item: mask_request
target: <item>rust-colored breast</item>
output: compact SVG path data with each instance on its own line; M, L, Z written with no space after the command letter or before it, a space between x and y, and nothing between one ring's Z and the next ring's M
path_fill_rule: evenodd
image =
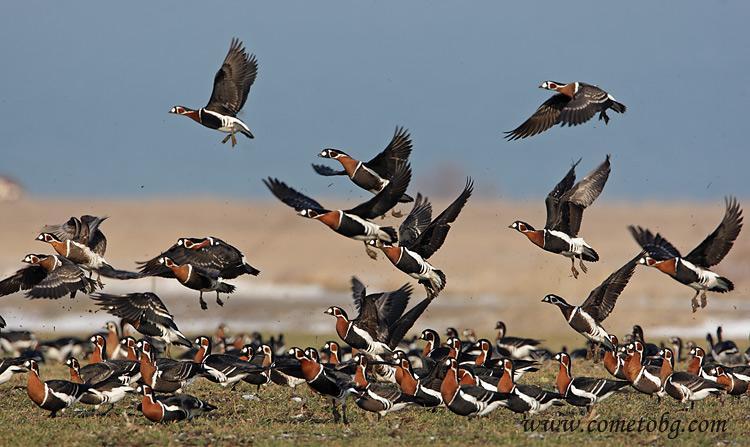
M321 366L317 363L311 360L307 359L300 360L302 373L306 380L313 380L318 373Z
M617 372L618 365L618 361L611 351L606 350L604 356L603 362L605 367L610 374L615 375Z
M544 246L544 236L542 230L535 230L533 231L528 231L522 232L530 241L536 245L543 248Z
M57 253L63 256L67 256L67 244L63 242L59 241L53 241L49 243Z
M512 377L512 373L506 369L498 382L498 392L507 393L511 392L514 386Z
M396 375L397 382L400 387L402 392L408 395L412 396L416 394L417 388L418 383L417 382L408 371L404 371L402 368L398 368ZM402 372L399 380L398 370Z
M100 346L96 345L93 351L90 359L90 363L100 363L104 361L102 350Z
M392 246L389 247L383 247L382 250L386 257L395 265L400 260L402 247Z
M701 366L701 359L697 357L693 357L688 363L687 372L694 375L699 375L700 370Z
M206 353L206 349L202 345L196 352L196 353L193 360L195 363L202 363L205 357Z
M477 383L473 376L469 374L464 370L459 370L459 385L470 385L475 386L478 384Z
M36 373L30 371L27 373L28 377L27 384L27 393L30 399L38 405L40 406L43 405L45 398L45 385L40 379Z
M672 374L673 370L671 365L669 361L665 358L662 363L659 376L662 383L663 384L664 384L667 378Z
M148 385L153 387L155 384L155 377L156 369L155 365L146 359L146 355L142 353L140 364L140 371L144 382Z
M340 223L340 215L341 211L332 211L319 216L316 219L323 223L334 230L338 228Z
M345 318L341 317L336 317L336 331L338 335L342 340L346 338L348 330L349 324L349 323Z
M359 162L348 156L343 156L337 159L341 164L349 177L353 176L357 166Z
M625 376L628 381L633 382L639 373L642 367L640 363L640 356L637 354L635 354L625 360L623 367L623 372ZM636 357L638 359L636 362Z
M199 123L201 123L201 120L199 112L200 111L194 110L190 111L187 111L184 115L189 117L195 121Z
M564 94L567 96L571 98L574 96L575 90L575 83L570 83L555 89L560 93Z
M556 383L557 389L560 394L565 395L569 385L570 385L571 379L570 375L569 375L566 367L562 364L560 364L558 374L556 379Z
M354 381L358 388L366 388L368 384L368 382L365 376L364 368L360 366L359 365L356 369L354 377Z
M145 417L154 422L159 422L163 419L164 415L164 410L162 406L155 402L153 400L150 396L143 396L142 403L142 411Z
M42 267L48 272L50 272L54 270L55 269L57 260L54 256L49 256L47 259L41 260L38 264Z
M81 378L77 369L71 367L70 370L70 374L71 380L72 382L81 384L84 383L83 379Z
M184 283L188 281L190 274L190 269L189 265L185 264L180 266L171 268L176 278L182 283Z
M662 261L655 264L654 263L654 267L663 272L671 276L676 275L676 257L668 260Z
M109 359L113 359L115 354L118 350L119 346L119 338L116 332L110 331L107 336L107 354Z

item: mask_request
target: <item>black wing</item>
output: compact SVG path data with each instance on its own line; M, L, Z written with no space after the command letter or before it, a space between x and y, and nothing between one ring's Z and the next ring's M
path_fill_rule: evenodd
M352 284L351 288L353 301L356 310L358 314L361 314L364 300L366 295L366 288L363 283L357 278L353 276L351 280Z
M94 282L86 277L85 272L77 266L64 258L58 258L63 260L63 264L47 274L44 279L29 290L26 294L28 298L38 298L57 299L69 294L74 295L78 290L88 293L94 290Z
M603 283L593 290L581 306L583 310L593 317L595 321L602 322L611 312L614 309L617 299L622 292L632 276L639 261L643 254L639 252L639 255L629 261L623 266L608 277Z
M407 306L413 289L410 284L405 284L397 290L383 293L376 299L377 310L380 320L385 322L387 326L392 325L401 317Z
M388 344L391 349L395 349L401 342L406 334L426 309L428 305L432 302L433 298L425 298L400 317L396 322L391 325L391 331L389 337Z
M610 156L607 155L605 161L588 174L568 191L563 196L560 200L562 202L560 208L562 216L559 223L559 226L553 229L562 231L572 237L576 237L580 229L581 222L584 209L592 204L601 193L607 181L610 171Z
M221 67L215 76L213 90L206 109L225 115L235 116L245 104L249 91L256 78L258 67L257 60L254 55L248 55L243 47L243 43L236 38L232 38L228 53Z
M560 117L560 122L564 125L573 126L585 123L598 113L609 100L608 93L597 87L589 84L579 83L579 87L578 91L561 112Z
M0 329L5 328L7 324L3 317L1 315L0 317Z
M45 225L42 230L44 232L53 234L61 240L78 240L80 237L82 229L82 222L76 217L71 217L69 220L62 224L49 225Z
M540 106L532 116L514 130L505 132L505 138L510 141L521 139L536 135L547 130L559 122L561 112L571 99L562 93L558 93L551 97Z
M99 229L100 224L108 217L100 217L88 215L84 215L80 218L85 234L85 241L81 240L80 242L85 244L96 253L102 256L105 254L107 246L107 241L105 236Z
M408 248L426 259L436 252L443 244L450 229L450 224L454 222L462 209L471 195L473 190L473 181L468 177L465 188L459 196L435 219L430 224L425 230Z
M701 243L685 257L686 260L698 266L707 268L717 264L726 256L732 247L741 230L743 221L742 215L742 211L735 197L730 197L725 199L726 205L726 209L724 217L718 227Z
M397 168L392 178L382 191L369 200L352 209L344 211L347 213L355 215L365 219L373 219L385 214L399 203L399 199L403 196L407 189L411 179L411 169L409 164L401 163Z
M311 164L316 173L323 176L333 176L346 175L346 170L335 170L327 166L318 164Z
M117 295L102 293L98 293L90 295L91 299L95 301L97 305L109 313L126 321L131 322L135 322L146 321L167 327L174 327L173 317L159 297L155 294L148 292L144 293L132 293L125 295Z
M547 215L545 226L548 229L552 229L559 225L559 222L562 216L560 210L560 200L566 192L572 188L576 180L575 169L582 159L579 158L571 167L563 179L554 187L545 200Z
M662 261L674 258L681 257L680 252L668 241L659 234L654 235L650 230L637 226L629 226L628 228L635 240L648 254L651 257L658 261Z
M399 228L399 245L408 246L419 237L422 232L429 226L432 216L432 206L428 199L418 193L411 211L403 221Z
M47 275L46 270L42 267L37 265L33 265L17 271L16 273L0 282L0 296L4 296L24 290L27 290L31 288L42 281Z
M320 203L288 186L280 180L268 177L268 179L264 179L263 182L276 197L283 202L297 211L300 211L306 209L311 209L320 212L327 212Z
M408 130L397 126L393 138L385 149L364 165L371 169L384 179L391 179L395 173L399 163L406 163L410 155L412 148L412 144Z

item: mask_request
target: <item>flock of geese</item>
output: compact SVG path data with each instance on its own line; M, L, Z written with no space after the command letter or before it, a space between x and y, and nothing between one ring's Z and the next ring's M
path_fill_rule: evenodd
M208 309L202 294L215 291L217 305L224 305L220 295L235 292L231 279L260 273L235 246L216 237L180 237L176 243L132 271L115 268L105 258L107 240L100 227L106 218L86 215L44 227L35 240L48 244L54 253L25 255L26 266L0 282L0 296L24 292L28 298L59 298L84 293L99 307L121 320L107 323L107 331L83 340L68 337L39 343L30 332L15 331L0 333L0 347L15 355L0 362L0 384L26 372L28 397L53 417L75 403L111 407L134 391L142 394L138 408L151 421L162 422L189 419L216 407L183 391L198 378L234 388L241 385L296 387L304 383L332 403L333 420L347 422L347 403L350 396L362 410L382 415L408 407L434 408L442 406L461 416L483 416L500 407L516 413L535 414L555 406L572 405L590 412L598 402L628 387L648 395L692 403L715 394L746 395L750 378L749 355L718 333L715 345L710 333L708 349L691 344L686 372L674 369L683 359L682 342L676 338L670 346L647 343L638 325L622 344L602 326L639 265L653 267L694 290L692 312L707 305L706 293L733 291L733 282L711 270L728 254L742 227L742 211L736 198L727 197L725 213L717 228L685 257L661 235L639 225L628 228L638 245L637 253L575 306L559 295L547 294L541 301L558 306L567 324L587 340L587 349L550 353L538 340L506 336L506 325L499 321L497 340L477 339L473 330L449 330L444 344L436 330L427 329L414 339L405 337L434 299L445 289L449 276L430 259L442 246L472 194L474 182L469 178L452 203L434 218L431 201L420 193L409 195L412 142L407 129L397 128L388 146L368 161L361 161L339 149L326 148L317 155L338 165L313 164L314 171L321 176L345 176L373 197L348 209L330 209L279 179L270 177L263 181L273 195L303 218L316 220L343 237L362 242L368 256L377 261L379 252L399 271L418 281L426 296L409 309L414 288L409 283L394 291L370 293L356 277L352 279L353 312L334 305L325 310L343 344L330 340L323 349L286 347L282 336L265 341L260 334L240 334L230 338L223 327L213 336L185 337L161 298L149 291L117 295L102 292L102 278L125 280L147 277L170 278L199 293L200 307ZM588 271L586 264L600 260L597 251L580 235L584 210L601 195L611 171L610 156L576 183L576 162L546 197L546 220L541 230L519 219L509 225L542 250L570 258L573 278ZM170 111L227 134L222 143L237 144L236 133L253 139L251 129L238 117L259 71L256 57L247 53L241 41L234 39L217 75L208 105L197 110L177 105ZM545 81L539 87L556 92L521 125L505 135L510 141L530 137L558 125L581 125L597 115L608 124L608 110L624 114L626 107L601 88L581 82L563 83ZM517 382L522 376L553 360L560 364L554 390ZM572 361L582 356L602 363L611 378L574 376ZM41 380L39 362L62 361L70 368L70 380ZM380 220L389 214L403 220L397 229ZM405 217L396 208L406 203L412 207ZM89 359L85 367L78 361L83 355ZM174 356L170 346L182 346Z

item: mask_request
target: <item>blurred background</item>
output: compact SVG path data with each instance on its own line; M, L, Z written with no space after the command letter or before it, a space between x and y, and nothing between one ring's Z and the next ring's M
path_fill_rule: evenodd
M714 229L724 213L723 196L733 194L746 206L750 197L744 116L749 93L745 23L750 7L746 1L682 2L679 7L643 1L604 5L600 2L436 4L432 2L227 2L208 15L205 3L168 1L148 4L148 9L93 2L9 2L0 18L0 46L5 69L0 72L0 130L3 159L0 169L0 274L14 273L25 254L50 250L34 239L41 226L84 214L111 216L101 227L109 239L108 261L125 270L169 247L178 237L216 235L242 249L262 276L235 282L239 289L221 309L209 299L209 311L200 311L195 293L167 280L105 281L108 293L154 290L164 298L183 330L204 331L224 321L241 330L333 333L333 320L321 312L333 304L349 306L349 278L355 274L375 292L412 282L383 259L370 261L360 244L340 237L317 223L304 220L271 196L260 179L275 175L326 204L350 207L369 197L344 178L320 178L309 167L322 147L337 147L366 160L385 147L398 124L409 129L413 140L411 193L419 191L433 199L436 213L459 193L467 175L476 180L476 192L433 261L448 273L448 287L414 328L456 326L490 333L496 319L506 320L511 334L549 338L571 335L555 307L538 303L546 293L557 293L576 303L638 250L625 227L636 223L661 232L685 253ZM746 228L730 254L715 270L733 280L737 289L729 295L710 295L708 309L690 313L691 290L652 269L639 268L605 325L620 334L639 322L648 334L699 336L723 322L726 335L746 339L750 325L750 245ZM580 156L579 178L600 162L612 153L612 173L602 196L586 213L581 233L603 258L576 281L569 277L569 261L540 251L506 226L518 218L542 226L545 195ZM208 102L213 78L234 35L259 59L260 71L242 115L257 138L241 140L235 149L219 143L223 135L166 112L175 104L198 108ZM608 127L595 120L577 128L556 128L527 140L507 143L501 135L526 119L550 94L536 87L544 80L597 83L629 107L625 115L614 114ZM12 327L65 333L85 331L108 320L85 298L30 302L18 295L0 299L0 312Z

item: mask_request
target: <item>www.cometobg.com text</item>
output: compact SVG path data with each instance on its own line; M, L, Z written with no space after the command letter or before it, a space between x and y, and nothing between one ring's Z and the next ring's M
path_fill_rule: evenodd
M695 419L689 420L673 419L667 411L657 418L642 417L638 419L594 419L590 420L580 419L523 419L522 424L525 432L541 432L564 433L580 432L589 433L666 433L669 439L674 439L683 433L722 433L727 431L727 419Z

